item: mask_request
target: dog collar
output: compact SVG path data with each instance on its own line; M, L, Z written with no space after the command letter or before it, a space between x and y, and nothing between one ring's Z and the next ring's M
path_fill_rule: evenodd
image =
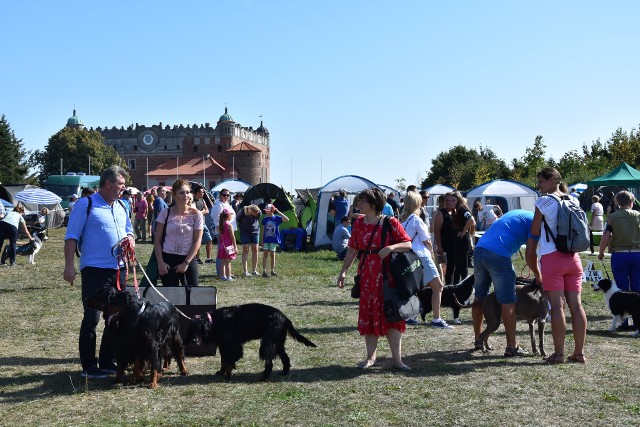
M143 302L142 307L140 309L137 314L140 315L143 313L146 307L146 302Z
M210 313L207 313L207 317L209 322L212 323L213 323L213 321Z

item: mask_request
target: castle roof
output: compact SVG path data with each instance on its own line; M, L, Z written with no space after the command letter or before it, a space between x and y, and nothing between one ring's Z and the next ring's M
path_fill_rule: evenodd
M76 110L74 108L73 112L73 116L68 119L67 124L68 125L75 125L75 126L83 124L81 120L76 114Z
M256 129L256 133L260 134L261 135L269 135L269 132L267 128L263 126L263 123L261 119L261 122L260 127Z
M180 157L176 162L176 158L169 159L154 169L149 171L144 175L151 176L166 176L175 175L177 170L179 176L195 176L202 175L204 170L207 175L219 174L227 169L225 168L212 157L206 160L201 156L195 157Z
M226 106L225 108L225 112L219 119L220 122L228 121L230 122L234 122L233 118L228 114L228 110Z
M256 152L262 151L260 149L245 141L243 141L240 143L235 145L227 150L227 152L247 151Z

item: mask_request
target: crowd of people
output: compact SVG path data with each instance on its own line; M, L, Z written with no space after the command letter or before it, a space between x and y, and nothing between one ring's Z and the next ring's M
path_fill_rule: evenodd
M438 207L430 217L427 207L431 195L410 185L400 205L377 188L367 189L357 194L352 204L344 191L336 193L334 203L336 215L332 246L342 265L337 281L339 288L345 287L347 273L352 263L357 262L357 277L360 285L358 331L364 337L366 356L357 366L366 369L376 364L379 337L384 336L388 341L394 368L405 371L412 369L402 361L402 336L408 323L418 323L413 320L388 322L383 310L383 281L391 253L412 250L420 257L424 272L423 284L431 289L432 327L453 329L440 315L443 286L458 283L472 271L475 276L475 298L472 308L473 327L477 348L483 320L481 305L493 285L501 310L506 333L505 358L527 354L517 343L515 331L515 273L511 258L526 244L526 263L549 301L554 351L546 360L549 364L569 362L585 363L586 316L581 304L582 266L578 254L560 252L543 228L542 217L552 229L559 209L554 197L569 194L559 172L551 167L539 171L537 184L541 197L536 200L534 212L514 210L498 215L491 204L474 204L474 213L460 192L452 191L438 198ZM64 279L73 284L77 276L75 256L79 252L79 268L83 300L105 286L118 287L127 280L126 263L114 254L114 248L125 243L130 246L152 240L159 278L163 286L199 286L199 264L216 264L216 274L222 281L234 281L233 262L240 256L243 276L276 276L276 249L280 242L279 226L288 218L268 199L262 208L253 204L243 205L240 194L229 204L231 192L223 188L214 202L202 186L182 179L176 180L168 193L163 185L144 194L131 195L124 187L129 174L123 169L114 165L103 171L97 192L88 191L73 200L64 245ZM619 287L640 292L640 214L632 208L635 199L631 193L623 191L615 196L616 211L604 218L604 210L597 195L593 199L590 229L604 231L598 254L601 259L608 246L612 252L612 270ZM101 315L97 310L85 307L79 335L79 349L83 375L92 378L105 376L115 372L113 358L104 335L96 357L96 330ZM0 243L9 238L8 261L15 265L15 246L19 228L31 240L20 206L0 217ZM565 306L571 313L574 352L565 358ZM260 241L263 249L262 274L258 268L258 253ZM485 231L476 243L473 235L477 227ZM389 216L389 229L383 232L384 214ZM204 262L198 256L202 246L207 250ZM214 262L213 255L214 241L218 244ZM393 276L388 276L389 286L394 287Z

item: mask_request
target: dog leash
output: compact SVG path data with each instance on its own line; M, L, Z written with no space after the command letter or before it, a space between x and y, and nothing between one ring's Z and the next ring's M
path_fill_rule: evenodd
M129 264L133 266L134 285L136 294L140 299L139 289L135 267L136 263L135 250L128 236L122 239L112 247L112 255L117 258L117 264L119 267L122 262L125 266L125 284L128 277ZM119 291L123 291L125 286L120 280L120 274L118 274L116 280L116 289Z
M609 273L606 267L606 263L605 265L604 260L601 260L603 268L603 269L605 272L607 279L611 280Z
M136 260L137 261L135 265L140 267L141 270L149 285L164 301L169 302L170 302L153 284L153 283L147 274L144 268L140 262ZM188 320L192 320L192 318L188 316L176 307L175 308L179 314ZM136 286L136 292L138 292L138 288Z

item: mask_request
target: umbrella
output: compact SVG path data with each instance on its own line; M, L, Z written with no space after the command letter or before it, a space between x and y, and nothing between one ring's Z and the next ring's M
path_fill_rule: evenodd
M3 205L5 212L9 212L13 210L14 206L13 204L3 199L0 199L0 203ZM1 212L1 208L0 210Z
M41 188L32 188L30 189L26 189L15 194L14 200L20 201L26 204L27 203L42 205L56 204L61 202L61 198L55 194L51 192Z

